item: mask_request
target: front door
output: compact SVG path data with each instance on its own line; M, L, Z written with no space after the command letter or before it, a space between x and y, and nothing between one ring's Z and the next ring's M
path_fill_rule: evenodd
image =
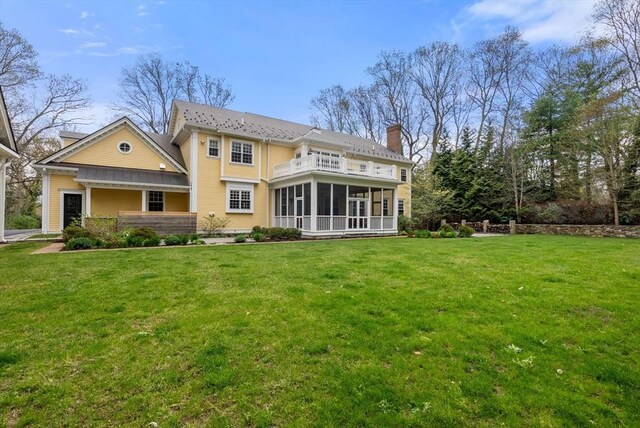
M349 229L368 229L368 199L364 198L360 198L356 199L349 199L349 216L348 223Z
M73 220L81 218L82 214L82 195L78 194L64 193L63 196L63 228L65 228L71 224Z

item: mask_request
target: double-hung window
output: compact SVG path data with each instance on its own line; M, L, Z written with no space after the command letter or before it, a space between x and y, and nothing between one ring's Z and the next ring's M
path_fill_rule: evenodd
M148 191L148 195L147 211L164 211L164 192L160 191Z
M398 199L398 215L404 215L405 213L405 209L404 202L406 202L402 199Z
M236 213L253 213L253 184L235 183L227 183L227 212Z
M219 141L216 139L210 138L208 141L208 156L213 157L219 157Z
M407 169L402 168L400 171L401 179L402 182L407 182Z
M235 141L231 141L231 156L230 160L232 163L236 163L248 165L253 165L253 144Z

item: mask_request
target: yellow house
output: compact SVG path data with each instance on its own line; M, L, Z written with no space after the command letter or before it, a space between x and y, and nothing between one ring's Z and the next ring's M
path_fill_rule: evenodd
M11 160L19 157L10 122L3 94L0 87L0 243L5 241L4 233L5 229L5 211L6 171Z
M387 147L367 139L273 118L176 100L172 106L168 135L146 133L125 117L89 135L62 132L63 148L35 165L43 174L43 232L59 231L74 219L89 216L116 216L123 211L153 214L149 212L195 213L198 219L213 215L230 219L227 232L249 232L253 226L300 228L305 236L360 234L388 234L396 232L398 214L410 215L410 171L412 162L400 154L401 129L398 125L388 128Z

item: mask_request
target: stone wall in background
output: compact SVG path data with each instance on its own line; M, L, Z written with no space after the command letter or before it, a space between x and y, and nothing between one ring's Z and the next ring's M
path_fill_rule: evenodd
M516 234L540 234L571 235L601 237L635 238L640 239L640 226L589 225L570 225L522 224L516 224Z

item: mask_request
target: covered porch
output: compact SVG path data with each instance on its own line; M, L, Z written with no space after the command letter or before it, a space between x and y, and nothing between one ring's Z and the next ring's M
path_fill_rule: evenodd
M395 234L397 230L397 185L393 182L384 182L348 181L319 176L314 176L309 179L283 185L274 185L272 191L272 227L300 228L305 236L329 236L375 234Z

